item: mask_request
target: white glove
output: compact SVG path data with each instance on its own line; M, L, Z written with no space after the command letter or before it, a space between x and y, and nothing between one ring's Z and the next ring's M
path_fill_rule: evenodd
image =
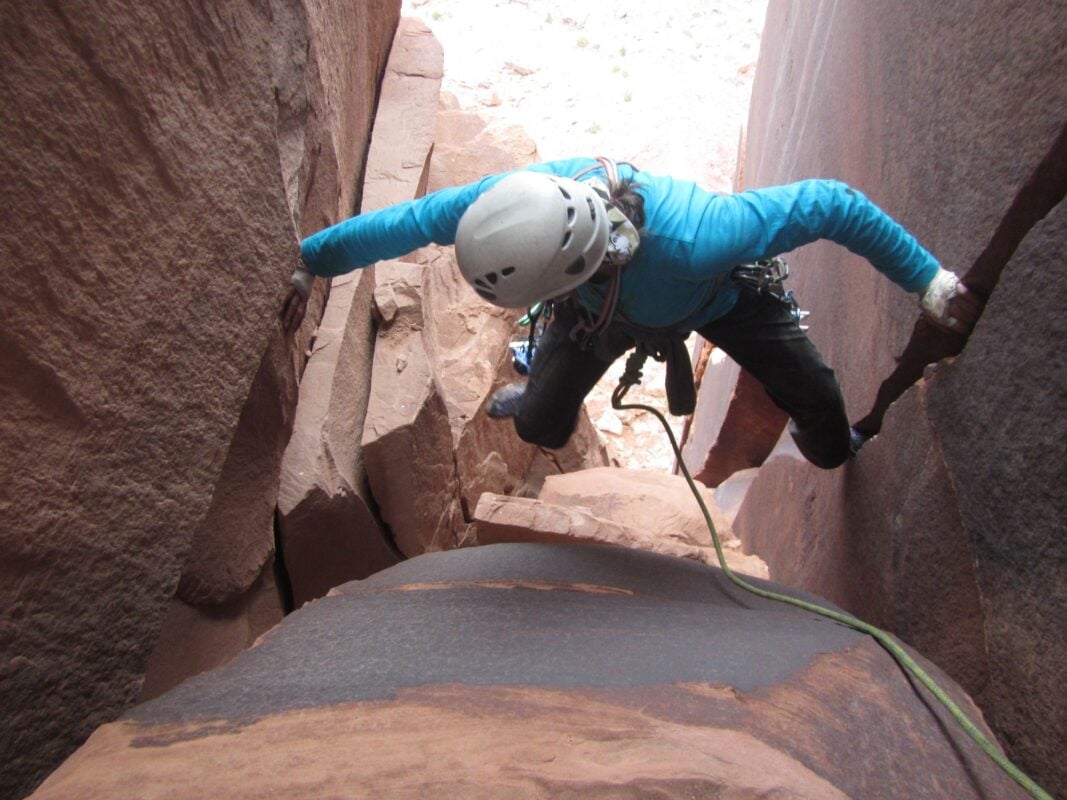
M287 335L291 335L300 327L305 314L308 300L314 280L314 275L301 264L295 270L290 280L291 285L279 313L283 329Z
M976 304L974 298L968 297L964 300L969 291L954 272L939 267L933 279L922 292L920 302L922 310L929 320L939 327L962 333L969 331L977 316L977 308L972 309Z
M301 264L295 270L290 281L293 286L297 289L305 300L309 297L315 276Z

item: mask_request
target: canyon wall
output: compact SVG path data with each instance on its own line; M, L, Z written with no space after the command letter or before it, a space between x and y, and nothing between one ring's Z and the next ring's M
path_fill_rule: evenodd
M1067 793L1067 771L1062 757L1067 616L1064 473L1067 468L1067 362L1062 354L1064 270L1057 263L1067 242L1062 204L1029 232L1007 264L962 355L933 369L891 408L882 431L845 468L825 473L783 452L764 464L737 516L734 528L748 547L767 561L773 578L819 593L877 624L888 627L955 676L974 696L1009 753L1053 794ZM772 2L769 8L747 133L745 184L750 189L814 176L844 180L863 192L907 227L944 264L963 275L986 247L1028 178L1057 142L1067 110L1067 18L1056 4L1034 2L861 4ZM853 421L868 413L880 383L892 370L918 314L915 300L842 248L822 242L791 254L792 283L804 308L812 309L810 336L839 375ZM1062 151L1048 163L1065 168Z
M21 797L99 724L113 718L140 695L149 655L160 638L175 650L218 636L215 648L239 649L282 614L271 570L279 463L292 421L298 373L324 300L321 281L297 341L283 339L276 315L302 236L353 212L380 76L399 15L399 0L277 0L196 7L183 2L78 4L52 0L4 5L0 39L5 57L0 96L5 109L0 168L7 196L0 236L3 276L0 364L2 466L0 470L0 662L4 727L0 737L0 797Z

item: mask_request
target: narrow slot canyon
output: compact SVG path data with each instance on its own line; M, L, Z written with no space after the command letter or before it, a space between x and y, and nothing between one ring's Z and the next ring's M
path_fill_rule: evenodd
M778 0L683 1L648 7L513 0L272 1L196 9L164 0L136 6L105 0L94 14L57 0L5 9L3 173L8 187L0 345L3 395L0 557L0 798L629 797L1067 797L1063 759L1067 612L1067 357L1063 356L1067 169L1067 16L1047 2L873 6ZM587 395L564 447L531 444L494 408L504 387L531 380L520 356L526 310L486 303L460 264L457 227L421 216L431 202L445 220L464 190L481 203L489 176L601 156L613 159L650 202L635 252L707 254L699 214L667 246L652 198L660 186L755 208L765 192L806 182L864 202L927 251L982 301L973 331L951 334L932 323L905 279L859 252L872 235L843 226L793 249L798 221L762 244L786 260L803 331L835 375L858 445L840 467L818 469L765 384L678 318L668 367L651 357L624 400L664 411L677 402L678 341L692 369L694 410L668 417L682 463L653 415L612 406L627 358L617 357ZM805 604L853 615L890 633L1009 760L999 766L877 639L813 613ZM280 319L294 269L309 267L308 241L348 219L378 220L325 244L357 266L313 276L295 332ZM361 264L365 250L422 237L431 243ZM707 291L694 272L685 285L710 308L726 283ZM608 167L589 162L615 212ZM760 207L761 219L802 214L796 207Z

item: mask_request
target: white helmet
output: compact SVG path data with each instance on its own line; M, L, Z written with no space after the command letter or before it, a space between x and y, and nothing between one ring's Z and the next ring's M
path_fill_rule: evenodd
M598 269L607 251L610 226L604 203L591 187L574 180L537 172L521 171L505 177L479 197L463 214L458 226L455 244L459 269L469 284L487 301L506 308L521 308L567 293L584 282Z

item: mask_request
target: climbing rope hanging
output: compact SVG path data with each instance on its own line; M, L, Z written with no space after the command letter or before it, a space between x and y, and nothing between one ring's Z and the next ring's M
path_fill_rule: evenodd
M1042 800L1053 800L1052 796L1009 760L991 740L985 736L958 705L906 651L890 634L850 614L838 611L780 593L760 588L735 575L727 564L718 534L708 509L682 458L679 446L667 420L661 412L650 406L642 404L623 404L622 400L631 387L641 382L641 374L647 355L640 348L628 357L622 377L612 396L612 407L617 410L640 410L653 414L663 426L669 438L679 467L699 505L712 538L720 568L729 580L742 589L763 598L789 604L830 619L872 636L882 646L940 702L969 736L1000 768L1033 797Z

